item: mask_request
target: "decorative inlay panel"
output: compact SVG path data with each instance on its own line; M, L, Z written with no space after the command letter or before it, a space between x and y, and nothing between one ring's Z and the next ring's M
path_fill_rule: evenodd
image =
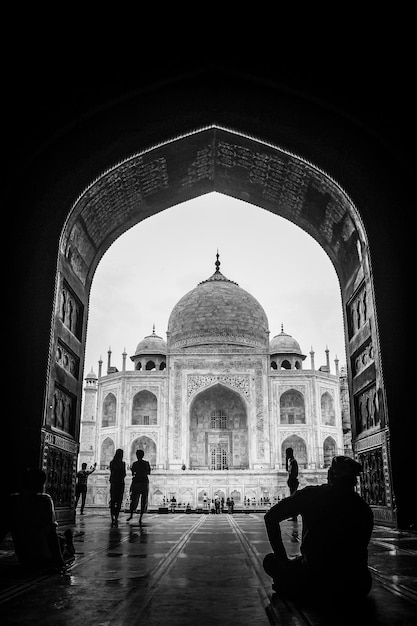
M249 375L219 375L188 375L187 380L187 397L189 398L197 391L202 388L217 382L225 383L225 384L237 389L239 391L247 398L249 398Z

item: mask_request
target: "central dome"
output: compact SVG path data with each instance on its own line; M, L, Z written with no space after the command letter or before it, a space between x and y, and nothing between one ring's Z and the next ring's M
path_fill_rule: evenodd
M172 311L168 323L168 338L170 349L213 344L229 344L260 348L264 349L268 347L268 321L265 311L256 299L234 282L226 278L219 270L220 264L217 253L216 269L215 273L181 298Z

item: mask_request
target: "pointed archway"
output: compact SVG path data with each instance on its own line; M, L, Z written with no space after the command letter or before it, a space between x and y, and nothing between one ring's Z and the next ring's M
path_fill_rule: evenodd
M381 457L385 458L384 473L380 478L386 491L384 518L392 516L389 458L386 435L386 406L382 374L368 239L357 208L340 186L325 173L298 157L277 146L273 146L228 129L214 125L174 139L145 152L134 154L112 167L89 185L73 205L60 239L56 281L55 313L52 321L51 366L45 406L45 435L53 417L49 407L57 390L72 409L71 422L79 424L79 402L69 403L75 389L68 372L58 378L54 357L58 347L74 354L79 370L83 371L83 342L86 332L89 289L96 266L109 245L129 227L161 209L179 202L186 196L199 195L207 182L218 191L237 197L245 197L254 204L292 221L315 238L332 260L340 282L346 331L352 411L352 426L355 449L360 460L366 461L370 444L365 434L372 430L372 449L376 442ZM365 379L349 366L353 356L369 353L372 345L372 362ZM362 408L365 402L373 406L372 419L364 421ZM224 463L221 450L213 452L212 467ZM75 395L82 393L78 384ZM182 160L178 161L177 154L182 153Z
M171 83L153 85L152 91L140 90L89 114L46 146L25 168L12 163L19 182L11 181L12 201L16 246L13 279L18 314L11 320L18 328L15 355L30 354L30 375L16 378L14 392L25 408L24 430L21 452L30 463L71 467L78 454L79 416L89 291L94 270L107 248L126 229L158 211L213 190L239 198L291 220L315 238L329 255L339 276L345 324L355 454L372 469L385 495L373 504L377 519L395 524L397 512L406 528L414 514L409 498L412 454L411 439L403 440L409 417L399 409L404 378L396 363L406 356L401 342L406 296L403 277L407 259L406 228L400 217L413 200L405 159L379 144L352 120L337 111L276 84L268 86L257 78L201 73L193 76L176 76ZM66 407L69 432L59 429L59 406ZM16 424L12 437L19 438L21 429ZM397 493L393 502L392 475ZM49 413L56 410L55 425ZM58 362L57 353L67 357Z

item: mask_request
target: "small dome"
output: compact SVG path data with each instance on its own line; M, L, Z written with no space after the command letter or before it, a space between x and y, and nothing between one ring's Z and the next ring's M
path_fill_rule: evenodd
M219 270L220 264L217 253L216 269L215 273L181 298L172 311L169 319L168 326L170 348L177 347L187 347L208 344L227 344L266 348L268 344L268 321L264 310L260 304L255 298L236 283L225 277Z
M85 378L85 380L89 380L93 379L94 380L98 380L98 378L94 371L93 370L93 366L90 371Z
M138 344L135 352L135 356L144 355L158 355L156 354L167 355L167 343L159 336L155 334L155 329L154 327L151 335L147 336Z
M299 343L290 335L284 332L283 327L281 327L281 333L273 337L270 342L270 355L279 354L295 354L303 356L301 350Z

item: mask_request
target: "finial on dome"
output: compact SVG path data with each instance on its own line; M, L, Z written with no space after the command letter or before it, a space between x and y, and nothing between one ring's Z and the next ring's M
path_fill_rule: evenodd
M152 334L155 335L155 324L153 324L153 329Z
M281 325L281 333L284 333L283 324L282 322Z
M215 263L216 268L216 272L217 272L221 271L219 270L220 266L219 255L218 248L217 250L216 259L217 259Z

